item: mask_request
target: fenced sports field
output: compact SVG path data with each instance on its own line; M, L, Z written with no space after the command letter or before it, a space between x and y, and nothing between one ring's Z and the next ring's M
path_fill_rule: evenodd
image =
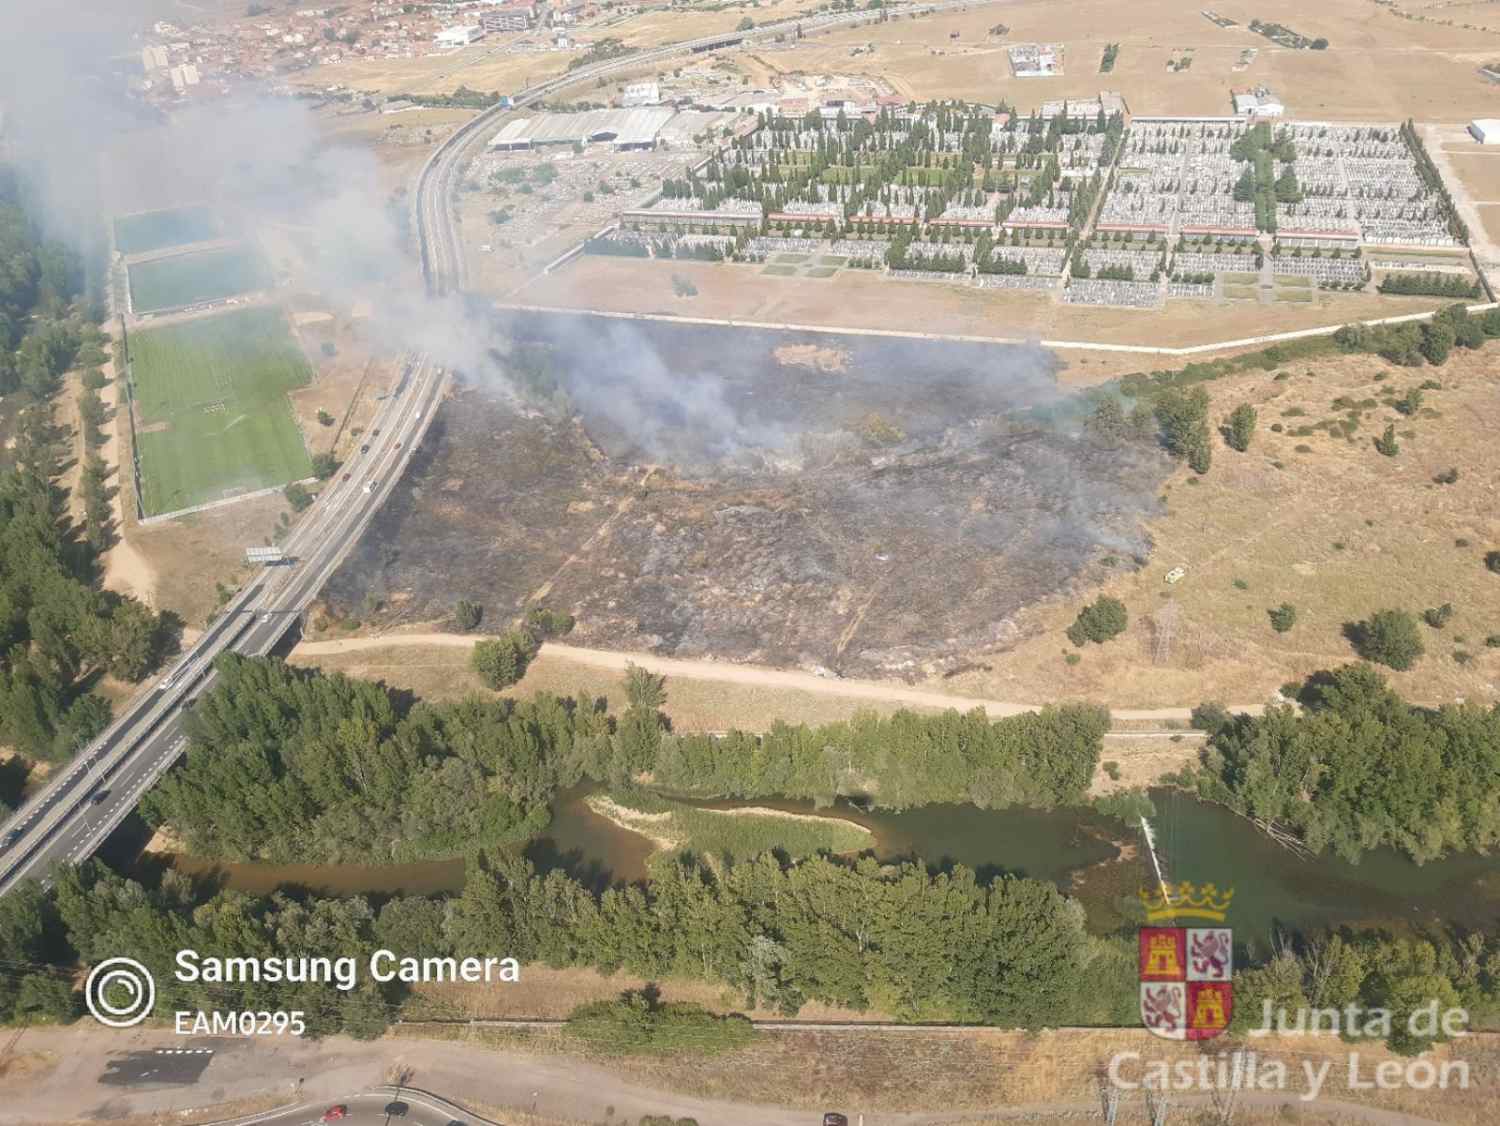
M129 337L135 437L143 515L152 516L304 478L311 474L310 458L286 394L310 381L311 369L277 308L251 308L135 333Z
M128 256L219 238L220 226L215 213L206 204L186 207L150 211L116 217L114 221L115 243L120 254Z
M268 287L273 280L264 259L251 247L232 247L178 255L129 264L128 270L132 309L137 314L175 309L203 302L215 301Z

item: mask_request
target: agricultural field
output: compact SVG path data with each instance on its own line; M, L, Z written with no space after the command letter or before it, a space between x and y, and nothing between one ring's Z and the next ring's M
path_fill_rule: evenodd
M203 302L214 301L266 288L272 280L268 265L252 247L239 247L179 255L131 264L128 268L132 307L136 314L166 311Z
M310 458L286 394L310 381L311 368L289 333L280 309L259 307L132 334L129 344L135 404L136 446L141 464L143 508L149 516L309 477Z
M220 236L221 226L215 213L206 204L144 212L116 217L113 222L116 248L123 255L130 256L213 239Z

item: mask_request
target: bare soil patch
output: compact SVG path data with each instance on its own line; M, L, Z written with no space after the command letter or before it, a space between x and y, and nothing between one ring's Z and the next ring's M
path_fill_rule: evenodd
M846 351L809 344L807 345L787 345L776 348L773 353L777 361L782 364L800 366L823 372L837 372L847 370L850 355Z
M145 526L137 524L127 529L130 547L138 556L136 581L152 576L156 609L176 612L190 626L202 626L220 603L219 584L231 588L250 572L244 562L244 548L268 542L287 503L279 494L244 501L173 520ZM170 576L170 581L158 581L157 576Z

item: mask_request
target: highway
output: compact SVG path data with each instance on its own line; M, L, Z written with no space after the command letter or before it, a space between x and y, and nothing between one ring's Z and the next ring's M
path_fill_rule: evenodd
M372 426L368 450L344 465L282 546L291 563L268 567L230 601L213 623L170 670L135 696L105 731L79 753L70 766L10 819L0 843L0 894L27 877L45 878L57 863L86 859L133 810L142 795L180 755L186 742L182 729L182 708L213 683L212 659L227 649L256 656L270 651L305 610L388 497L432 419L445 382L445 373L419 356L408 361L403 391L389 398Z
M212 624L169 671L130 700L105 731L77 754L73 761L6 822L0 835L0 895L27 878L48 879L55 865L88 858L136 806L144 792L175 762L186 746L182 709L213 683L212 659L226 650L258 656L271 650L316 596L389 495L426 432L442 392L447 374L429 356L411 356L397 392L387 399L370 432L367 452L350 459L282 545L289 563L268 568L232 598ZM504 113L535 102L565 88L673 56L765 41L800 26L803 34L877 20L879 15L865 11L824 15L680 42L581 67L520 92L509 107L498 106L478 114L437 147L420 170L413 200L424 278L429 296L438 297L463 289L463 256L450 205L455 185L486 128ZM940 0L899 9L902 15L966 8L998 0Z
M505 114L528 106L570 87L674 57L728 47L747 46L774 40L800 29L803 35L879 21L883 14L894 18L979 7L1005 0L937 0L878 11L861 10L780 21L743 31L729 31L643 50L578 68L518 92L508 105L497 105L481 112L447 137L429 157L421 169L413 202L425 278L430 292L439 295L464 286L464 262L449 206L455 185L488 128Z

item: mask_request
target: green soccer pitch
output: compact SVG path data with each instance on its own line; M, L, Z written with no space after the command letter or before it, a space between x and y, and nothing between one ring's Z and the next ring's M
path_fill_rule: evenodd
M174 511L256 489L282 485L311 475L311 461L286 393L309 382L312 372L278 308L253 308L135 333L129 343L135 401L136 448L141 467L143 509L147 516Z

